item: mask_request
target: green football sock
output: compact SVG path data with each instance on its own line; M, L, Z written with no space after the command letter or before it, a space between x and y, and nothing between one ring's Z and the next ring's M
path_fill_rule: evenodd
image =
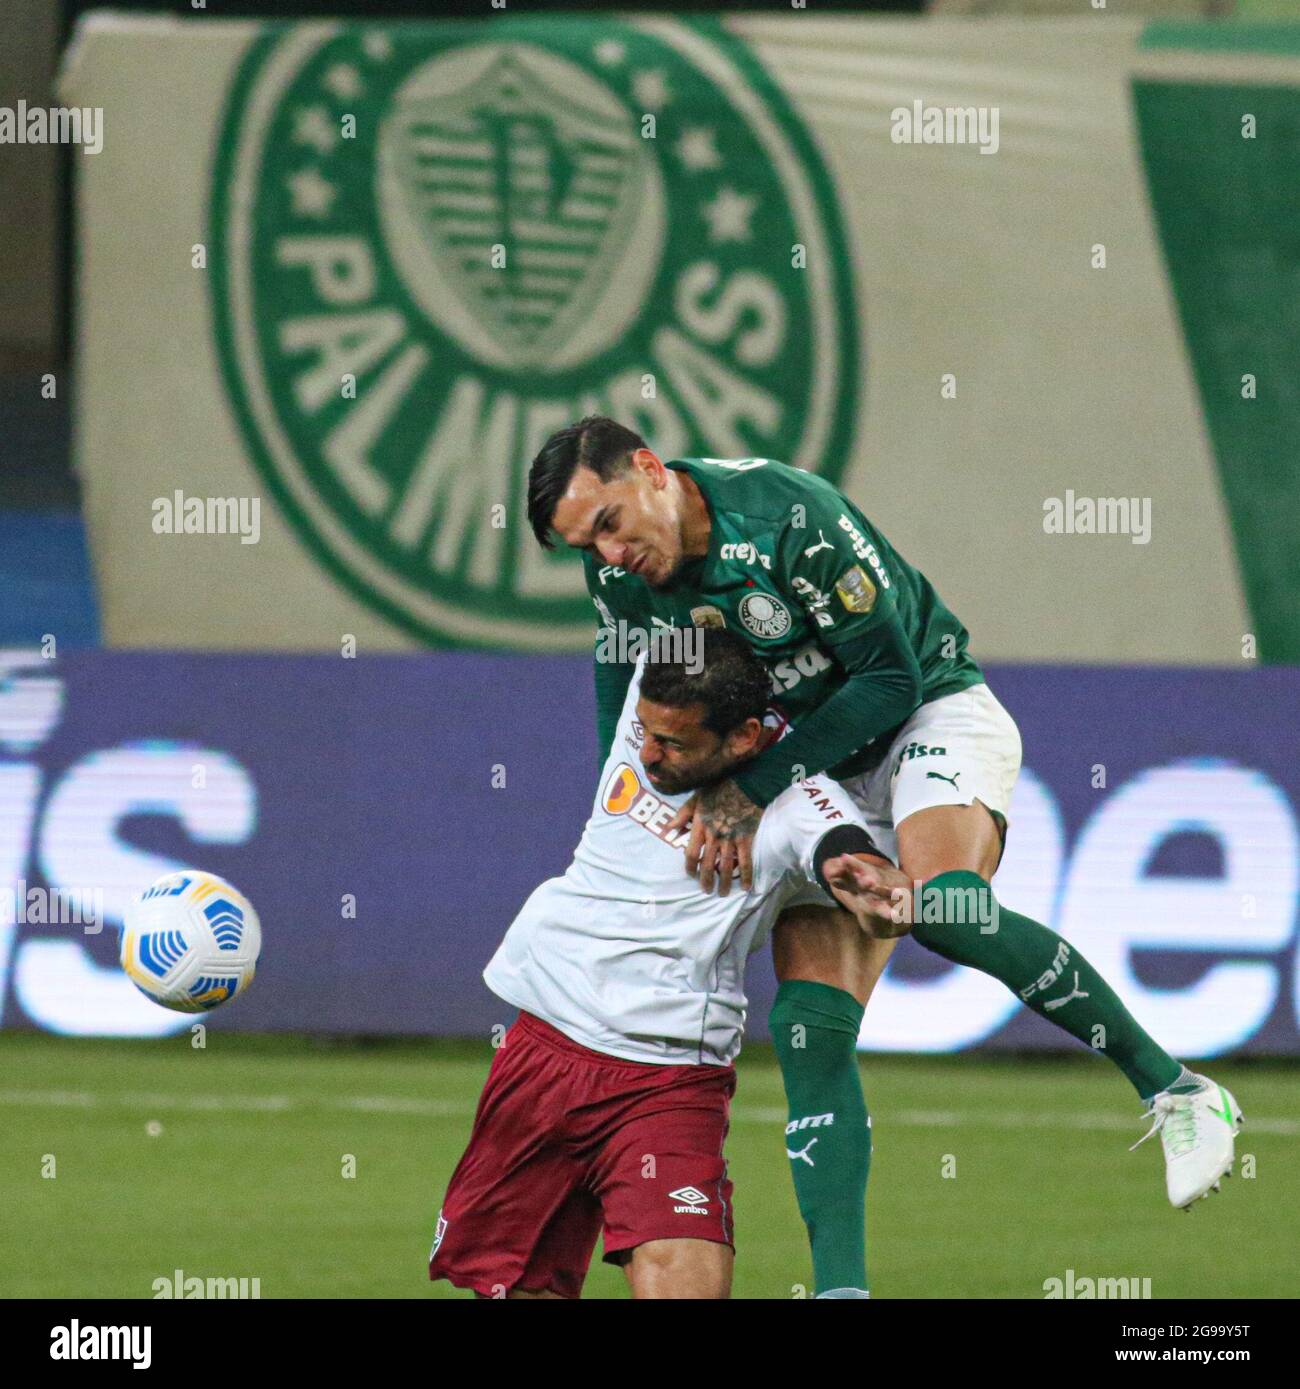
M925 947L955 963L970 966L1003 982L1031 1009L1093 1049L1104 1053L1122 1070L1144 1100L1177 1082L1184 1069L1138 1024L1109 985L1073 945L1042 924L998 904L987 881L973 872L942 873L922 886L915 908L912 936Z
M871 1154L871 1133L857 1062L857 1040L864 1011L851 994L827 985L804 981L781 982L769 1020L789 1105L786 1143L800 1213L807 1227L813 1259L815 1293L838 1288L867 1288L865 1250L865 1200Z

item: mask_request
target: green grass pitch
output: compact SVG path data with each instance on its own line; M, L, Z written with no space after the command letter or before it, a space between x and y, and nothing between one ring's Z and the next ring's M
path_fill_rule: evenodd
M425 1264L441 1190L464 1144L491 1050L484 1044L417 1041L360 1043L209 1033L206 1050L192 1050L187 1035L161 1042L77 1040L30 1034L0 1035L0 1297L152 1297L154 1279L173 1275L259 1278L262 1297L468 1297L426 1279ZM1042 1298L1049 1277L1150 1278L1153 1297L1295 1297L1299 1193L1300 1068L1280 1063L1213 1062L1209 1072L1234 1089L1246 1115L1235 1177L1188 1215L1167 1206L1158 1138L1131 1154L1127 1148L1143 1131L1132 1091L1103 1061L1079 1057L862 1057L875 1142L867 1221L874 1297ZM729 1148L737 1211L736 1297L789 1298L804 1295L811 1272L784 1152L781 1082L770 1049L756 1045L742 1057ZM585 1289L588 1298L626 1297L622 1275L596 1258Z

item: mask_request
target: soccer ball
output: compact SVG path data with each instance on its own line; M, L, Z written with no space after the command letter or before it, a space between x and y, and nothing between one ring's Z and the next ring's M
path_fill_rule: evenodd
M183 1012L206 1012L236 996L252 981L261 946L260 919L251 904L236 888L215 875L189 869L167 874L142 892L127 908L120 939L120 960L128 976L150 999L170 1009Z

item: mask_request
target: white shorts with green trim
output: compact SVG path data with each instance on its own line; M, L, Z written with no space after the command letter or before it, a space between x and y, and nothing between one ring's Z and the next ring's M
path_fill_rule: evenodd
M896 734L886 755L875 769L841 782L863 816L873 841L881 852L897 864L897 826L918 811L942 805L968 805L977 800L1007 823L1011 798L1021 765L1022 747L1017 725L986 684L981 683L921 705ZM814 883L795 889L782 908L801 905L838 906Z

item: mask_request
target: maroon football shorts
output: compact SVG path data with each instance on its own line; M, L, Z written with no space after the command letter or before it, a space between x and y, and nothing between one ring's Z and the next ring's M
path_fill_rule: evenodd
M579 1297L597 1237L603 1231L605 1261L623 1263L629 1250L648 1241L673 1238L703 1239L733 1246L732 1189L722 1152L736 1077L732 1066L651 1064L621 1060L584 1048L538 1018L522 1012L498 1048L479 1102L469 1144L453 1174L438 1218L429 1275L498 1299L514 1289Z

